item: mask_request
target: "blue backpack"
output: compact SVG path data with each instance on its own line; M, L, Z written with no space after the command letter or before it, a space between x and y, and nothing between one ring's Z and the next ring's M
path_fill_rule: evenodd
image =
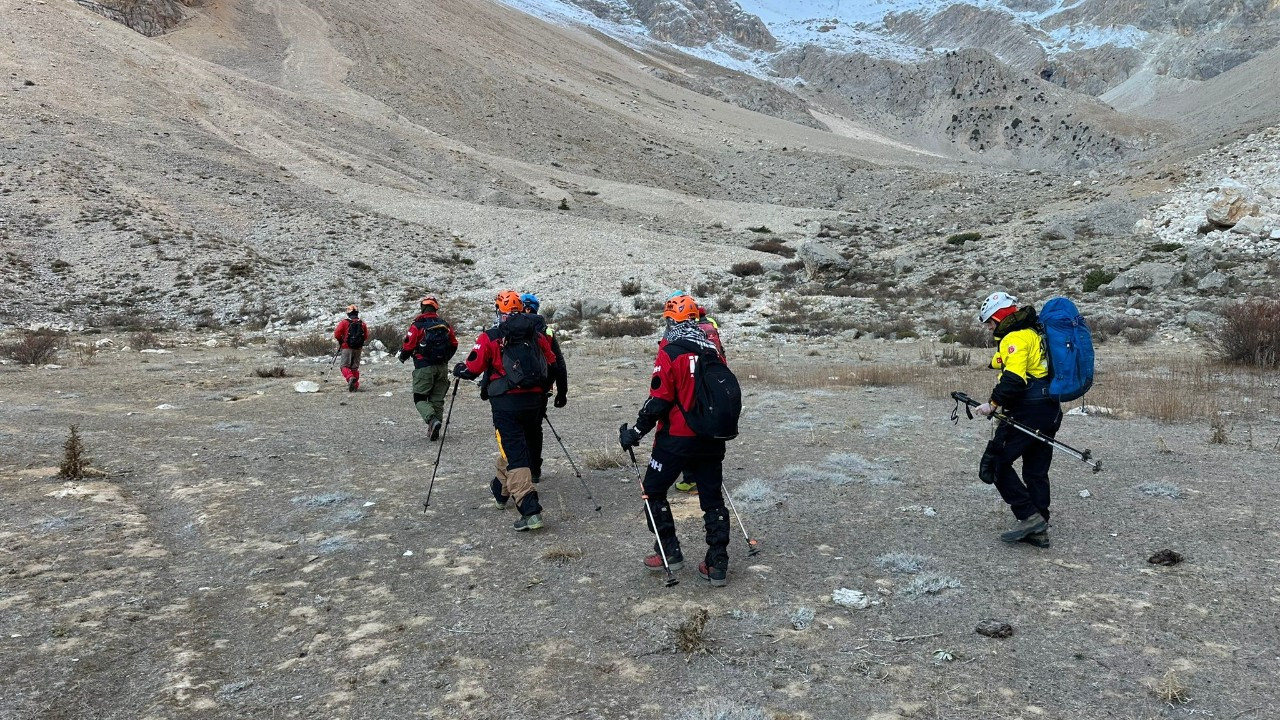
M1083 396L1092 386L1094 378L1094 348L1088 325L1072 301L1064 297L1056 297L1046 302L1038 316L1043 329L1042 336L1048 359L1050 380L1049 395L1059 402L1067 402Z

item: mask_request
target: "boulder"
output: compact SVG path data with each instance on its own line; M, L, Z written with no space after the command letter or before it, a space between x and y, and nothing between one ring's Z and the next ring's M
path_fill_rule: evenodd
M1075 232L1069 227L1060 223L1054 223L1041 228L1039 235L1040 239L1051 244L1062 241L1071 242L1075 240Z
M853 235L858 231L858 227L854 223L843 221L823 221L820 226L819 235L825 237L848 237Z
M1242 217L1231 227L1230 232L1250 236L1261 237L1268 234L1271 228L1275 227L1280 224L1274 216L1256 216L1250 215Z
M581 312L582 319L589 319L594 317L612 312L612 304L609 300L598 298L587 298L582 301Z
M1259 211L1259 207L1251 190L1245 186L1235 181L1227 179L1220 182L1217 194L1206 211L1206 217L1210 222L1219 227L1233 227L1241 218L1251 215L1256 215Z
M850 269L850 262L844 258L832 247L814 242L810 240L802 243L798 249L797 255L804 265L807 274L812 278L825 274L843 274Z
M1207 292L1219 291L1227 289L1230 284L1230 278L1225 274L1216 270L1207 274L1199 280L1196 287L1198 291Z
M1125 293L1140 289L1145 290L1161 290L1176 287L1181 284L1181 270L1173 265L1161 263L1142 263L1120 274L1110 283L1105 287L1109 292L1118 293Z
M1185 326L1194 331L1200 332L1204 332L1216 326L1220 320L1219 316L1213 313L1197 310L1187 311L1184 322Z

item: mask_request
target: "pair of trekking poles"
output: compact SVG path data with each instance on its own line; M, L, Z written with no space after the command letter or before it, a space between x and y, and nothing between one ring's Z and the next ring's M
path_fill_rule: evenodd
M1036 440L1043 442L1089 465L1094 473L1100 472L1102 468L1101 462L1092 458L1091 449L1078 450L1055 439L1025 425L998 411L991 416L997 420L1007 424ZM959 422L959 410L961 405L965 405L965 412L970 420L974 419L971 408L978 407L980 403L961 391L953 391L950 396L956 401L956 405L952 412L951 417L953 424Z
M448 409L441 434L440 440L426 499L424 501L424 513L428 507L444 445L451 420L452 411L460 382L460 378L455 378ZM582 484L589 501L595 502L589 487L560 436L544 412L542 418L547 424L566 456L576 476ZM595 512L600 512L603 507L599 504L595 504Z
M665 587L673 587L679 583L670 568L665 550L658 532L656 521L647 493L643 489L643 479L633 447L626 448L629 455L642 491L642 498L650 525L653 530L657 547L666 575ZM739 527L748 546L748 556L753 556L759 553L759 541L751 537L747 532L729 492L724 492L723 495L737 520ZM625 423L620 427L620 431L627 429Z

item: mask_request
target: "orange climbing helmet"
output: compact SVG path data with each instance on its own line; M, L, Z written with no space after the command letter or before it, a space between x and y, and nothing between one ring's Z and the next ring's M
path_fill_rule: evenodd
M678 295L668 299L664 305L663 317L675 322L681 322L697 319L699 315L697 303L690 295Z
M523 312L523 303L519 294L511 290L506 290L498 293L495 303L496 310L502 314L520 313Z

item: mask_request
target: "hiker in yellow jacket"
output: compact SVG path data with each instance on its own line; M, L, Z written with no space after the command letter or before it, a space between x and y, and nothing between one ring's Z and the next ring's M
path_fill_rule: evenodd
M988 401L975 409L976 414L987 416L997 411L1050 438L1056 435L1062 420L1060 404L1049 396L1049 368L1035 307L1028 305L1019 309L1015 299L1002 291L988 296L978 318L991 329L997 345L991 364L1000 374ZM1044 549L1051 545L1047 533L1050 514L1050 487L1048 473L1052 459L1052 447L1006 424L999 424L987 446L979 466L979 477L986 483L995 484L1002 497L1010 506L1018 522L1012 529L1001 534L1001 540L1008 543L1025 542ZM1012 466L1019 457L1022 461L1022 478Z

